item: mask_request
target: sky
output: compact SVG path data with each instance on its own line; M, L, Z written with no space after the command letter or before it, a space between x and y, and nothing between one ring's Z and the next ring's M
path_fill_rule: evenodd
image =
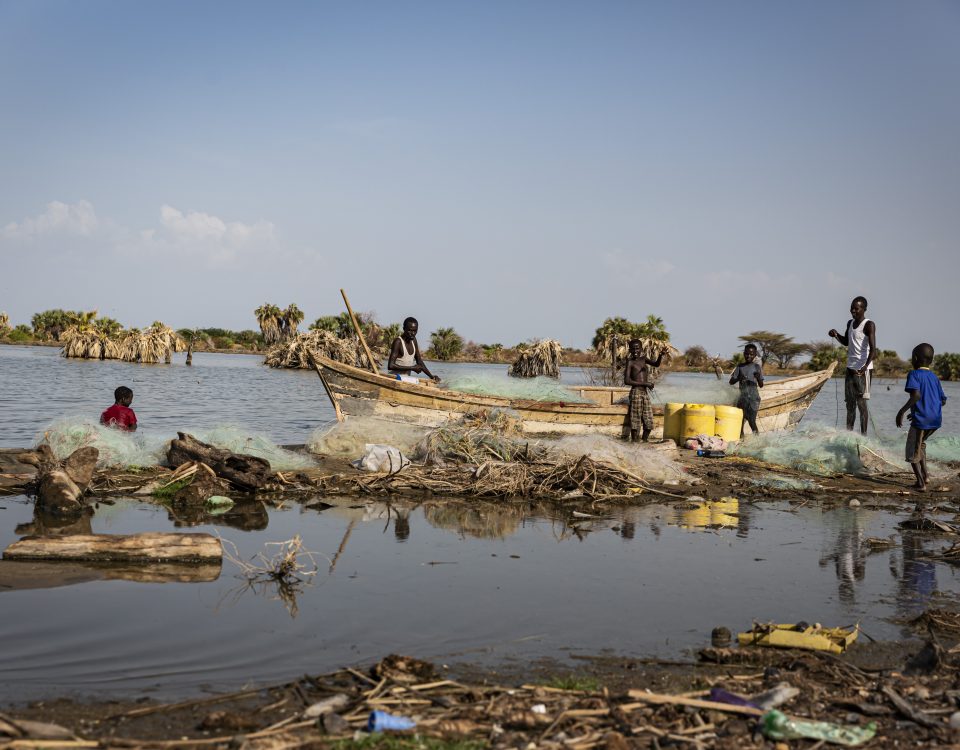
M309 321L343 310L339 290L345 287L355 310L374 311L384 324L415 315L423 332L451 325L468 340L508 345L545 336L583 348L606 317L662 316L675 344L730 355L747 332L772 329L806 343L845 325L852 297L866 295L881 347L905 354L922 340L942 351L960 351L960 141L960 1L827 1L515 2L171 2L0 0L0 307L18 324L45 308L94 309L134 327L159 319L175 327L255 328L254 309L264 302L299 305Z

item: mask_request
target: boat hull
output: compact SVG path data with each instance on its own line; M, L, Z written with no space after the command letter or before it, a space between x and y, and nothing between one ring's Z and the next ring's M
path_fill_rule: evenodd
M431 386L403 383L392 378L317 357L317 370L326 383L339 411L346 417L371 417L427 427L437 427L465 414L484 410L507 409L521 421L524 432L533 435L567 435L602 434L621 436L628 427L628 409L626 403L617 403L626 398L630 389L592 386L569 387L591 403L544 402L467 394ZM780 381L768 382L763 394L757 423L762 432L792 428L798 424L821 388L833 373L831 369ZM654 437L662 437L663 407L654 407Z

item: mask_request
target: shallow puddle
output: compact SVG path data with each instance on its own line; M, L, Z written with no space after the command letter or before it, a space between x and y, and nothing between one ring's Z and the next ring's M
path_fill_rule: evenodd
M787 502L748 504L729 498L718 502L657 505L599 513L560 507L431 501L417 506L325 497L276 509L248 503L207 519L173 518L165 508L128 499L101 506L83 530L111 534L173 530L208 531L234 544L241 560L276 550L265 545L301 535L319 570L291 599L271 584L249 585L235 564L191 572L153 570L145 580L139 572L67 566L55 580L42 571L31 580L0 563L0 699L11 700L82 692L104 696L135 688L167 697L330 670L400 652L448 664L463 661L487 663L598 653L685 658L708 641L714 625L746 631L754 620L848 625L858 621L873 639L899 638L907 632L895 620L916 615L943 593L953 597L960 589L960 577L953 567L922 560L923 550L947 546L941 538L901 534L896 523L907 516L865 509L793 507ZM0 544L7 545L34 520L32 503L21 497L0 498ZM897 546L878 551L865 540L892 536Z

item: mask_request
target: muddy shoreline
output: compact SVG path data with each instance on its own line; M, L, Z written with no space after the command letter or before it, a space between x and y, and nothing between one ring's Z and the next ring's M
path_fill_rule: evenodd
M653 748L696 745L705 748L775 747L759 730L757 715L738 713L738 707L715 702L712 688L747 697L786 683L799 694L778 708L791 717L830 722L848 729L863 729L875 721L877 736L868 746L885 747L898 743L950 748L959 736L948 724L957 707L958 690L951 642L934 637L927 644L920 640L855 645L843 656L788 650L743 649L724 663L712 663L692 654L689 659L631 659L608 655L575 655L573 666L547 660L489 668L461 664L450 667L392 655L373 665L355 665L327 675L300 675L278 685L238 685L236 692L185 696L182 700L159 704L143 694L120 700L98 700L95 694L0 706L6 718L56 724L76 739L63 747L204 747L227 748L328 747L330 742L360 739L370 711L375 708L416 720L418 735L450 742L470 740L486 747ZM309 715L308 707L340 695L336 717ZM0 747L51 747L42 742L5 745L0 739ZM672 704L677 699L709 702L692 706ZM645 693L652 693L662 704L650 704ZM789 745L809 748L810 741Z

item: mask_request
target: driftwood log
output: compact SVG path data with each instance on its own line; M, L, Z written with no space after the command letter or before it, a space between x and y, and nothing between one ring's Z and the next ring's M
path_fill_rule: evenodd
M65 515L79 513L82 508L81 498L93 478L99 453L96 448L89 446L78 449L62 462L57 460L50 446L42 445L33 452L25 454L19 458L20 462L35 466L37 470L36 488L38 509L50 513Z
M131 535L99 535L39 536L27 537L8 546L3 553L3 560L60 560L98 562L173 562L185 564L204 563L222 558L221 541L212 535L201 533L144 533Z
M225 479L235 488L241 491L252 492L262 487L272 476L270 464L264 459L254 456L235 453L206 444L187 434L178 431L178 438L171 441L167 455L169 466L176 467L189 462L201 463L210 467L218 477Z

